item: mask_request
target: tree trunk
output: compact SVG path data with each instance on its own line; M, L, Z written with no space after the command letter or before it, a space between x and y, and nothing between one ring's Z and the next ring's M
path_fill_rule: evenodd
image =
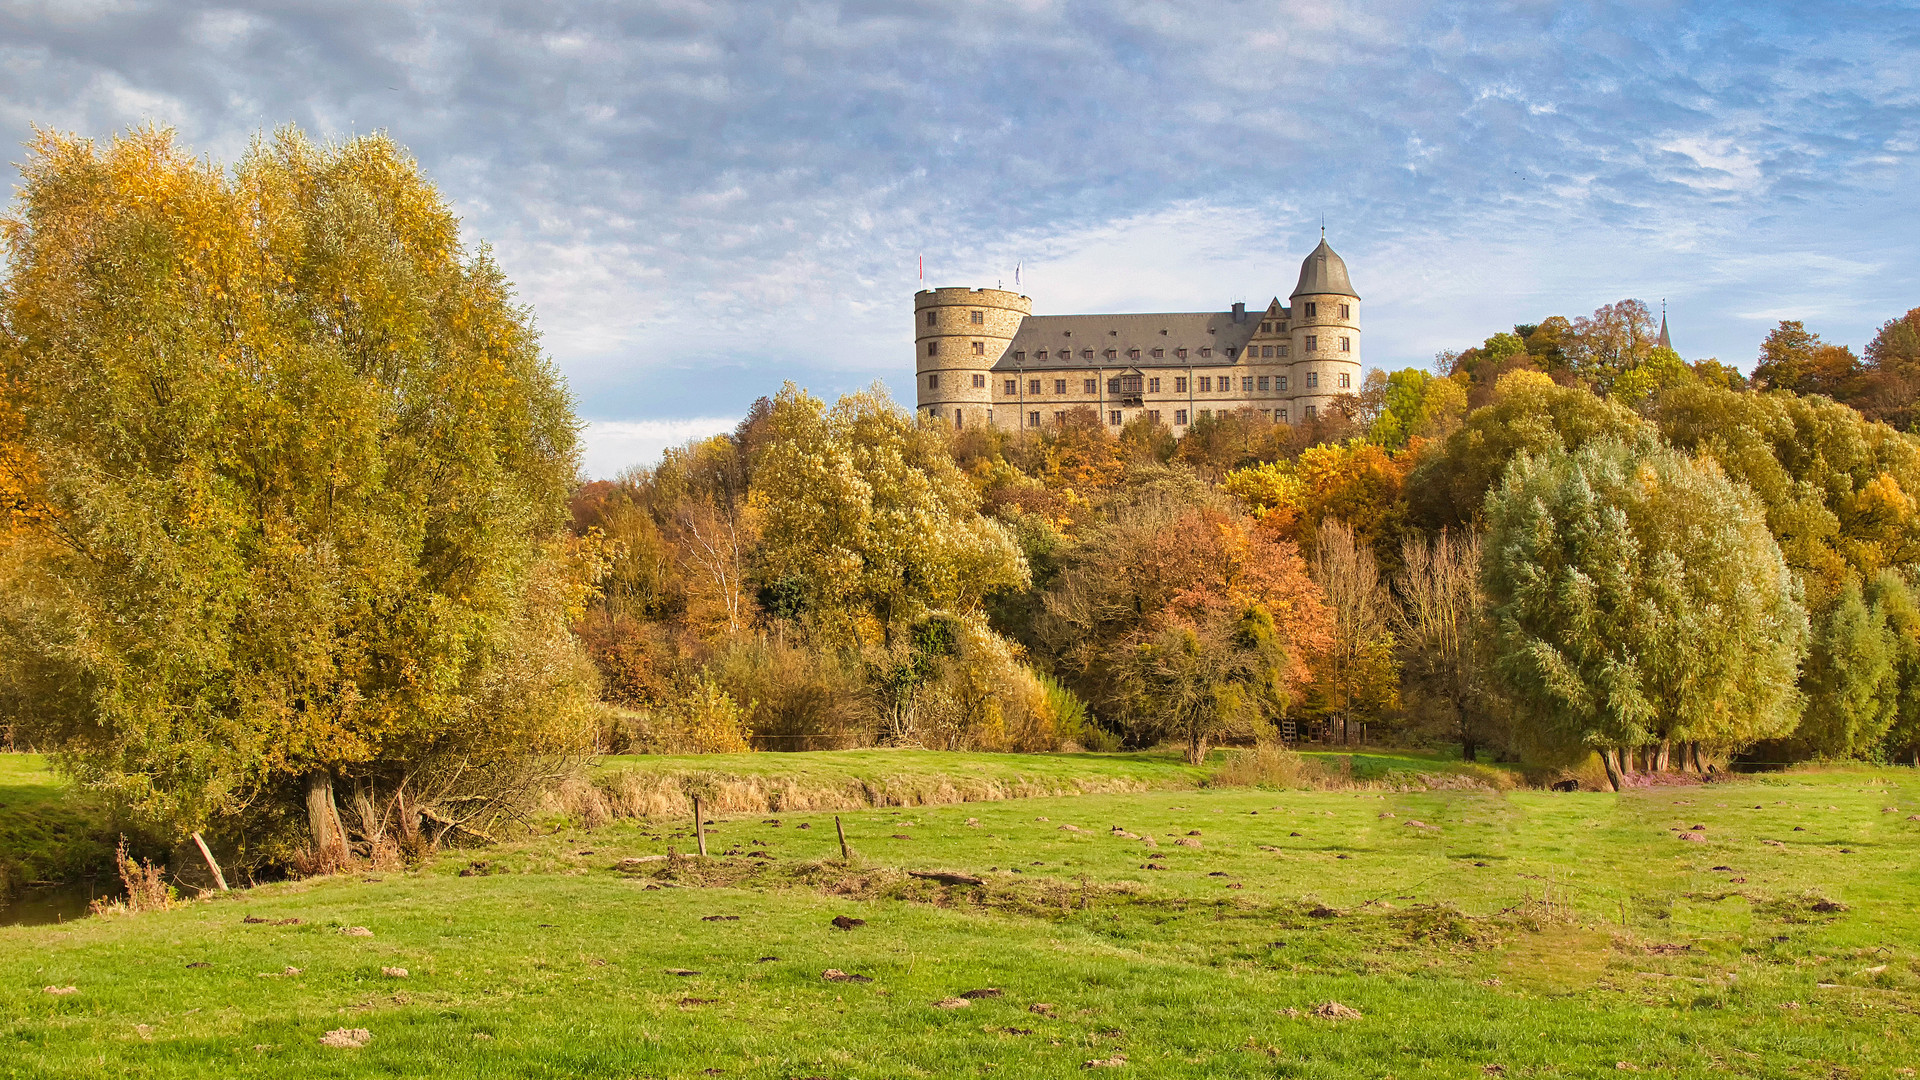
M1670 742L1663 739L1658 745L1656 756L1654 771L1663 773L1669 770L1670 752Z
M315 770L306 777L306 802L314 851L318 854L332 853L336 857L345 857L347 847L343 828L339 818L331 775L323 770Z
M1477 746L1471 737L1462 737L1462 753L1464 762L1473 763L1477 761Z
M1195 735L1190 737L1187 755L1187 759L1190 765L1204 765L1208 751L1207 741L1204 736Z
M1622 789L1621 774L1618 752L1615 748L1605 748L1600 751L1602 762L1606 772L1608 781L1612 790L1618 792Z

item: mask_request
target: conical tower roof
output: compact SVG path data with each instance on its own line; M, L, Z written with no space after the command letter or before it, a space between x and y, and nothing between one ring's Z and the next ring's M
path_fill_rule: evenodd
M1303 261L1298 284L1291 297L1316 294L1338 294L1360 299L1351 284L1347 268L1343 260L1328 244L1323 236L1318 246Z

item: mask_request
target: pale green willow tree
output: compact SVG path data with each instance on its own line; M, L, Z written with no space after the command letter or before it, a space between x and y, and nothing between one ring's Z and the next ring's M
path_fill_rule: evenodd
M1901 689L1896 664L1899 643L1880 604L1870 604L1857 580L1848 579L1831 608L1815 627L1804 678L1809 700L1798 733L1812 751L1826 757L1848 757L1870 753L1895 722Z
M1616 787L1625 768L1622 750L1681 744L1686 749L1733 748L1792 731L1802 704L1795 683L1809 634L1797 589L1752 492L1728 481L1711 461L1698 463L1651 441L1604 438L1574 451L1517 457L1487 501L1488 530L1483 577L1494 628L1495 665L1519 704L1521 722L1538 742L1598 750Z
M7 549L0 627L0 697L26 737L157 825L184 832L214 823L255 845L305 816L321 864L341 854L341 802L372 840L391 822L407 837L473 820L437 795L487 806L475 782L519 770L532 754L572 752L592 721L593 684L566 627L581 598L559 539L576 462L576 424L563 383L542 354L531 317L487 254L462 245L455 216L403 150L382 136L318 146L291 129L255 143L230 172L181 150L168 132L147 127L106 144L42 132L30 146L20 191L4 227L6 275L0 294L0 354L38 479L28 495L45 526Z

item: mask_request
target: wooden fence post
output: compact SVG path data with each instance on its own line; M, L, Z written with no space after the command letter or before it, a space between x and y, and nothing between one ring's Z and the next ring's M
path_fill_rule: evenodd
M842 823L840 818L837 814L835 818L836 829L841 849L843 862L850 862L850 852Z
M701 801L699 796L695 795L693 800L696 838L699 855L703 857L708 856L703 827L703 814Z
M217 886L222 893L230 891L221 869L199 831L192 833L192 838L214 876Z

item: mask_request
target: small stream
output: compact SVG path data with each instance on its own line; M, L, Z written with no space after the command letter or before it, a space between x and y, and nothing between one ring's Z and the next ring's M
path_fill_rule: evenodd
M102 879L26 888L7 898L0 898L0 926L53 924L85 917L89 914L91 900L119 891L109 888Z

